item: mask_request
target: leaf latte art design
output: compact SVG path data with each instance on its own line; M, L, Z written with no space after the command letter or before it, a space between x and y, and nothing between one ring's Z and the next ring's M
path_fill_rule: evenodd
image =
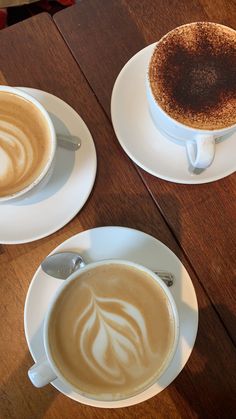
M145 321L141 312L138 308L126 301L116 298L97 297L90 289L91 299L86 308L77 320L74 327L73 336L80 352L86 363L93 372L101 379L108 383L119 385L125 384L127 373L130 377L137 378L146 370L151 357L158 356L152 352L149 341Z

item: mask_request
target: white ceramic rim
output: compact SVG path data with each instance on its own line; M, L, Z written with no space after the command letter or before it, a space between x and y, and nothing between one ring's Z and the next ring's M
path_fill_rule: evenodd
M179 331L180 329L178 312L175 301L167 286L165 284L154 272L142 265L130 261L119 259L108 259L106 260L102 260L95 262L89 263L84 267L70 275L68 279L59 287L52 299L45 317L43 329L44 347L48 361L58 378L65 384L74 391L91 400L103 402L104 404L112 402L117 402L128 399L142 393L153 386L156 382L165 372L169 366L175 354L179 339ZM174 319L175 327L175 336L172 348L163 367L159 373L151 382L136 393L133 393L127 397L116 399L105 399L92 397L90 394L82 392L71 384L62 374L55 364L50 349L48 335L48 329L52 312L59 297L66 287L74 280L83 273L91 269L95 269L97 266L108 265L111 264L116 264L130 266L145 272L157 282L164 292L170 302Z
M177 29L184 27L190 26L194 25L198 23L205 23L210 24L215 26L219 26L228 30L231 30L235 35L236 37L236 32L233 28L214 22L208 22L196 21L190 23L184 24L174 28L163 36L155 43L154 44L154 49L150 58L150 59L146 73L146 82L147 86L149 89L152 97L155 103L158 108L163 114L166 117L178 126L191 132L194 132L197 136L199 133L202 134L223 135L230 130L236 128L236 123L232 125L216 130L206 130L198 128L194 128L184 124L173 118L160 106L155 97L153 94L150 82L149 75L149 69L150 63L156 48L158 45L160 43L168 36Z
M51 119L48 113L44 107L33 97L29 94L17 88L9 86L0 86L0 92L8 92L16 95L22 97L35 105L44 117L47 123L49 129L50 135L51 145L50 150L50 154L45 166L38 177L31 183L23 189L12 194L0 197L0 203L6 201L17 198L29 192L43 180L47 174L51 167L55 156L56 148L57 143L55 130Z

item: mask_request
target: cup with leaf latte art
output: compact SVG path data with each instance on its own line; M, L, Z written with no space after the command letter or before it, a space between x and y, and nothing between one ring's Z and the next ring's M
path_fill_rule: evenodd
M0 86L0 202L18 198L25 196L40 184L45 184L49 178L52 171L56 147L56 134L51 120L47 112L39 102L29 95L19 89L14 88L7 86Z
M40 363L35 364L29 371L29 376L34 385L40 387L58 378L73 390L90 399L109 401L126 399L142 392L154 384L166 370L172 360L178 341L179 329L178 314L174 300L165 284L149 269L131 262L119 260L108 260L90 264L73 274L60 288L50 306L46 316L44 327L44 344L47 358Z

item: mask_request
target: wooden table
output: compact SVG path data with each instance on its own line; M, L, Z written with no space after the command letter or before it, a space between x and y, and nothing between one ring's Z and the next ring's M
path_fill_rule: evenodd
M235 304L233 288L233 281L236 268L234 249L234 225L235 203L233 199L235 175L209 185L191 186L171 184L148 175L134 165L119 146L110 122L109 106L112 87L116 77L124 64L135 52L157 39L169 29L181 23L201 19L216 19L219 7L204 6L203 2L173 2L131 2L87 0L56 15L54 24L48 14L42 14L0 32L0 72L2 84L35 87L52 93L66 101L81 115L93 135L98 157L98 173L93 192L83 209L70 223L53 235L32 243L17 245L0 245L0 417L5 418L161 418L233 418L236 389L235 369L236 365L235 340ZM184 369L174 382L160 394L146 402L129 408L112 410L97 409L79 404L65 397L50 386L36 390L27 379L27 371L32 362L24 336L23 325L23 312L26 293L34 272L43 258L60 243L74 234L87 229L103 225L118 225L136 228L153 235L167 245L181 260L191 276L198 298L200 322L196 343L190 359ZM233 25L231 21L234 9L222 8L221 21ZM105 46L112 33L114 39L112 55ZM205 216L207 221L199 235L199 219ZM108 160L112 171L108 180Z

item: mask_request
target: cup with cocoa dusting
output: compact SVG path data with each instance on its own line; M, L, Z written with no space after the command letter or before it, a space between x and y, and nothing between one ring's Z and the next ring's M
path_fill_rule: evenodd
M166 34L156 45L149 64L146 82L149 110L154 123L158 129L169 139L186 147L187 155L191 166L195 168L204 169L212 164L217 148L217 142L226 138L232 131L236 130L236 31L226 26L210 22L195 22L178 27Z

